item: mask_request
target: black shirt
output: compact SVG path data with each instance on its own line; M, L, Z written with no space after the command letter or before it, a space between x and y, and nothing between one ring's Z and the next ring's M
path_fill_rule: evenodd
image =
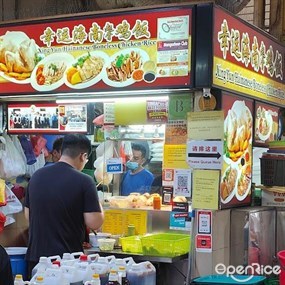
M29 261L37 262L41 256L46 256L61 255L66 252L74 252L83 251L82 245L85 235L84 212L101 212L95 181L89 176L78 171L68 164L63 162L58 162L54 164L40 169L34 173L29 182L25 199L25 205L29 210L29 241L26 259Z
M10 260L9 256L6 251L1 245L0 248L0 285L12 285L14 284L11 266Z

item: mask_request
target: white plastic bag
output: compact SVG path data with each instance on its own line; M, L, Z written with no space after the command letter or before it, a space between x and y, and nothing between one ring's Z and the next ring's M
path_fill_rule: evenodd
M23 209L22 203L20 202L16 196L12 191L8 185L5 185L6 196L6 200L7 204L4 206L0 207L0 208L4 215L9 215L21 212Z
M113 174L107 173L106 170L106 162L102 156L98 158L97 158L94 163L95 170L94 175L98 184L107 185L108 185L112 182L113 176Z
M26 166L27 170L26 172L27 176L31 177L34 173L37 170L41 168L45 165L45 157L43 152L41 152L41 154L37 157L36 158L36 162L34 164L30 165L28 165Z
M107 173L106 170L106 162L108 159L113 157L113 142L111 141L105 141L98 146L96 150L96 155L97 159L95 160L93 165L96 169L95 170L94 175L98 184L107 185L111 183L113 178L113 174Z
M10 137L5 133L0 137L1 145L2 145L0 159L0 178L7 180L8 179L14 178L18 176L24 175L26 171L26 165L18 150L17 149L14 144Z

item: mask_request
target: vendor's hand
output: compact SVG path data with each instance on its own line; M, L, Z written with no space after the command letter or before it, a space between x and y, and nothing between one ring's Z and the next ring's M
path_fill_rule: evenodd
M90 243L86 242L83 242L82 247L83 245L83 249L90 249L92 247Z

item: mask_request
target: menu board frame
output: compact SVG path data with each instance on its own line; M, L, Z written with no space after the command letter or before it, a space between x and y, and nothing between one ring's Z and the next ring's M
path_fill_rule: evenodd
M6 61L0 68L0 94L4 96L19 94L37 94L41 93L50 94L56 93L93 92L110 92L116 90L142 90L189 88L193 88L193 43L192 39L193 27L193 5L185 5L140 9L139 18L137 10L82 14L29 20L18 22L8 22L0 24L0 34L4 40L6 49L6 42L16 35L17 41L12 41L14 47L27 42L37 51L34 55L39 61L35 66L24 66L10 67ZM93 58L101 58L98 64L98 74L87 75L88 78L77 70L68 71L81 62L82 58L89 56ZM64 74L59 75L60 79L55 82L48 80L45 71L51 64L60 66L66 63ZM132 74L137 70L141 70L136 77ZM70 78L76 73L74 80ZM10 33L6 37L6 32Z
M91 113L89 104L85 103L71 104L60 104L45 102L31 102L27 103L9 103L6 105L7 123L7 130L8 134L58 134L77 133L88 134L92 133L92 118L89 118Z

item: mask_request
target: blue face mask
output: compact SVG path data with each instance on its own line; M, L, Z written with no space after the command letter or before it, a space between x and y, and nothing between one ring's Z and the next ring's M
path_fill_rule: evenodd
M136 170L139 166L137 162L127 161L126 166L128 169L132 170Z

